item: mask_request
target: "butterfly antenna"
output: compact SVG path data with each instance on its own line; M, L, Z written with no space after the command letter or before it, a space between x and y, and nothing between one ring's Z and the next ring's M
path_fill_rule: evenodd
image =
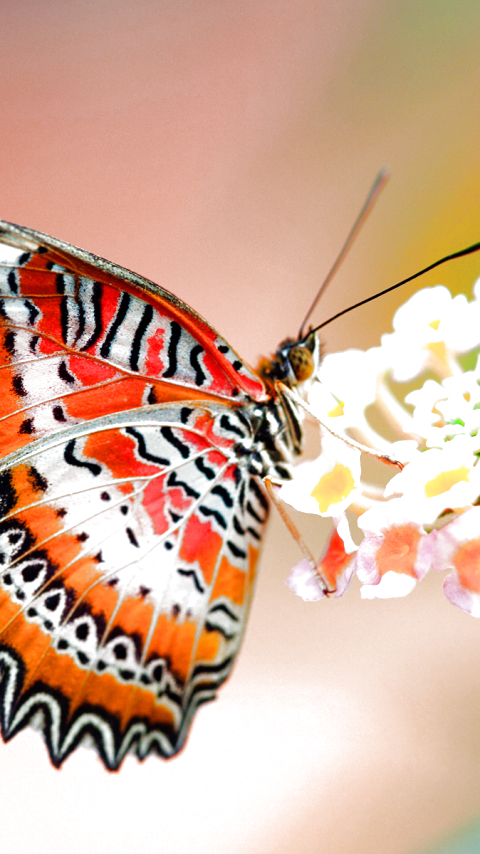
M365 222L378 197L379 194L385 185L389 177L389 172L384 168L378 174L371 188L363 206L352 227L334 263L318 291L301 325L298 337L298 340L302 340L305 326L325 290L347 255L358 233Z
M309 334L316 332L327 325L349 312L396 289L413 280L432 270L448 261L466 256L474 253L480 250L480 241L470 246L448 255L441 259L431 264L422 270L387 288L339 312L310 331Z

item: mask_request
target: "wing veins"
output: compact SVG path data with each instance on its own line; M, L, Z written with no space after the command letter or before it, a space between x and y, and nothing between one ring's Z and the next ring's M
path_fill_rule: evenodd
M80 396L83 393L87 393L92 390L105 387L117 383L124 382L129 378L121 377L117 377L111 379L78 389L72 390L71 391L67 390L63 393L56 396L37 401L17 410L11 412L6 415L0 417L0 422L5 421L14 416L52 402L76 395Z
M18 507L1 517L0 522L16 516L20 513L30 509L45 505L50 505L54 502L60 501L65 498L83 494L92 491L98 491L123 484L132 483L143 481L147 484L159 477L181 468L201 457L211 452L212 448L208 448L201 451L189 458L171 465L152 475L141 475L114 479L100 483L96 483L84 488L62 494L41 499L28 505ZM127 496L122 500L127 500Z

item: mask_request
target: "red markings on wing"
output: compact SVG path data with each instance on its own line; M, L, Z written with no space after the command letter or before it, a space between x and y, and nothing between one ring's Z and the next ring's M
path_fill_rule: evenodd
M148 374L152 376L160 376L163 374L165 366L162 356L162 350L164 350L164 345L165 333L163 329L158 329L149 339L147 347L147 355L145 361L145 367Z
M45 334L62 346L62 330L60 312L60 299L57 294L57 299L50 299L40 298L35 300L35 303L41 312L41 316L37 320L35 326L36 331Z
M222 537L213 530L210 522L204 522L194 515L188 521L183 538L179 555L180 559L190 563L199 561L205 581L209 586L212 580L222 546Z
M68 370L82 385L87 386L102 382L119 375L117 369L103 362L77 355L70 355L68 359Z
M146 387L145 381L127 377L113 382L105 387L80 390L64 397L64 405L70 417L82 420L90 420L94 418L141 407Z
M126 477L143 476L151 476L158 473L158 466L154 464L148 464L138 458L135 452L136 444L134 438L115 429L107 429L96 433L92 433L88 438L85 445L85 456L92 457L107 465L114 478L122 479Z
M115 718L109 738L116 742L136 717L160 728L171 741L173 751L182 745L178 741L183 716L198 687L211 697L231 665L240 634L234 631L230 637L207 621L210 603L223 597L240 609L238 630L250 600L258 549L250 548L248 572L244 572L226 558L230 554L215 518L204 519L197 506L220 478L224 483L239 474L229 455L239 437L228 428L236 423L235 410L249 403L242 391L253 400L267 399L260 376L248 375L248 368L234 357L211 326L161 288L156 293L128 272L104 270L105 261L83 261L75 248L34 253L15 270L19 300L30 301L13 307L6 299L16 300L14 279L5 280L12 294L5 294L6 309L0 323L8 329L0 336L0 442L4 455L41 437L53 437L53 445L59 444L58 465L65 467L65 495L56 497L57 508L42 503L59 479L48 482L51 458L42 443L33 448L33 465L18 465L7 478L9 509L5 525L25 525L33 544L12 560L12 578L6 584L23 584L15 565L36 553L46 564L43 586L32 596L25 578L25 616L15 598L21 590L0 588L0 632L2 645L17 652L25 665L25 679L16 703L19 708L25 693L37 681L61 695L71 723L76 712L102 710ZM82 660L74 621L86 615L96 621L99 660L105 646L123 635L135 644L137 665L164 659L172 691L168 699L157 697L155 683L136 684L132 673L122 672L121 657L113 665L118 676L95 669L97 662L85 654ZM84 485L141 497L142 508L138 502L128 501L128 512L138 510L135 531L139 533L139 552L129 546L124 556L111 526L114 513L105 515L105 534L97 519L89 526L89 517L70 531L68 520L82 517ZM152 534L172 533L167 544L178 543L179 552L158 548L160 602L151 589L142 586L142 555L149 555L148 570L155 570ZM63 646L43 615L45 595L63 585L67 610L54 618L60 621ZM123 412L121 423L136 425L140 408L146 417L144 439L148 453L158 454L157 463L142 456L142 438L127 434L127 427L112 428L102 420L106 415ZM190 401L193 411L172 410L172 424L165 409L165 421L157 404ZM168 322L174 320L193 338L189 341L183 332L176 352L175 338L169 335ZM199 568L197 584L178 575L178 568L193 566ZM232 425L224 422L215 400L222 399L231 407ZM12 242L29 246L36 235L12 231ZM75 444L75 459L63 458L61 444ZM62 356L37 362L34 370L28 360L39 354ZM156 420L156 436L149 447L150 414ZM85 424L86 437L79 437L71 422ZM166 366L179 365L171 377L161 378ZM21 317L23 331L15 333L16 322L4 316ZM160 430L170 429L164 452ZM86 352L82 348L90 335L96 339ZM143 310L147 302L155 309L149 324L150 313ZM98 461L105 469L100 473L89 462ZM119 305L125 292L139 302L125 300ZM202 455L197 467L191 458L199 452ZM187 682L195 672L195 690ZM127 529L133 547L136 535Z
M51 340L47 337L42 336L38 344L38 353L42 355L49 355L60 354L62 351L63 345L59 345L58 341Z
M26 296L35 296L39 295L48 296L53 295L58 296L56 283L58 274L50 270L49 267L51 260L49 256L44 254L32 254L27 263L22 267L18 269L18 275L21 287L22 294Z

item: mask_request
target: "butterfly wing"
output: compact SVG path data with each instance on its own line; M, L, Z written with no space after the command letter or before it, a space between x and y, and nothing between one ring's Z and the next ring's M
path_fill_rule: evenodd
M172 295L130 272L46 236L0 222L0 241L19 250L16 258L0 266L0 430L3 450L0 465L0 662L2 677L2 733L6 740L30 722L43 730L53 764L58 765L82 740L93 740L108 768L116 769L129 750L143 758L152 750L168 758L181 748L196 707L211 699L228 674L239 647L249 606L259 546L268 506L260 484L239 462L234 448L252 437L247 405L266 398L263 384L209 325Z

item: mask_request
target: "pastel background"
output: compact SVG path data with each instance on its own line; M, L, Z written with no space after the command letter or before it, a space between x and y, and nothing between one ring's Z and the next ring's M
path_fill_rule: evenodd
M353 251L317 311L317 322L447 254L480 239L480 6L476 0L141 0L131 3L109 0L4 0L0 5L0 215L79 245L156 280L198 310L252 363L296 328L345 237L379 167L388 164L393 175ZM306 604L294 598L283 583L297 551L273 513L249 628L239 662L217 703L201 709L184 753L172 762L128 760L118 775L107 774L91 751L78 751L59 773L50 767L41 737L29 730L0 750L1 853L141 854L288 854L469 854L480 849L475 822L480 808L480 624L444 601L439 577L428 578L409 599L363 603L355 586L341 601ZM390 326L393 310L417 285L355 312L325 330L325 350L372 346ZM480 271L480 256L452 263L422 281L468 290ZM303 519L304 534L320 549L323 532Z

